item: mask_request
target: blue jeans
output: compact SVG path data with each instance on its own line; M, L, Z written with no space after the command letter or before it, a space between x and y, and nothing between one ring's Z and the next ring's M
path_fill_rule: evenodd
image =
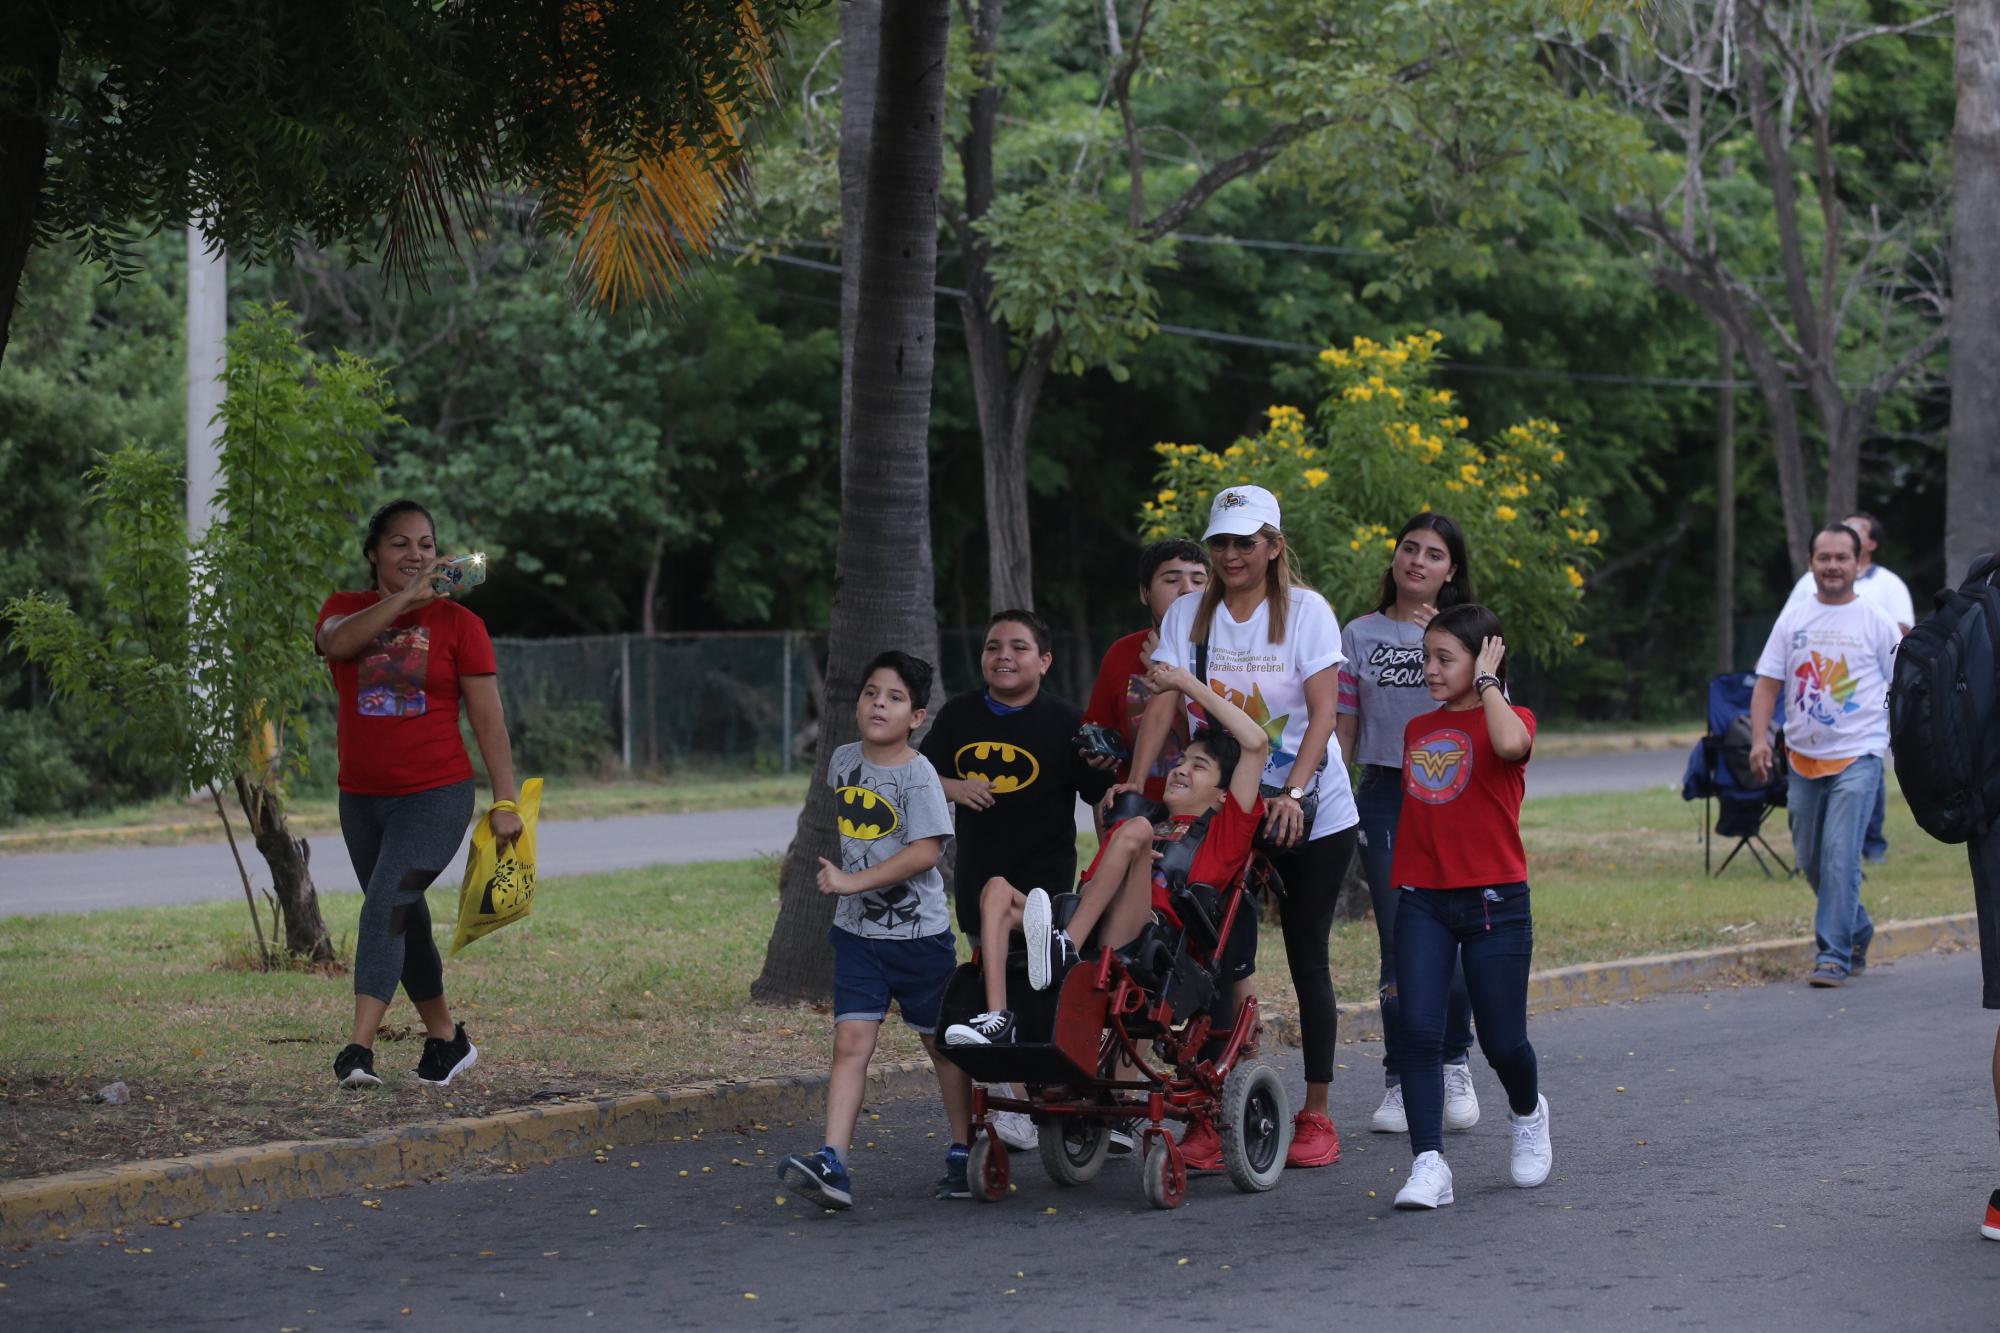
M1380 958L1378 987L1385 1047L1385 1086L1395 1087L1402 1081L1400 999L1396 985L1395 932L1399 893L1391 881L1393 850L1403 796L1401 769L1378 765L1363 765L1355 798L1360 821L1359 859L1369 887L1378 936ZM1472 1042L1471 1012L1462 965L1454 970L1448 1005L1442 1060L1448 1064L1466 1064Z
M1852 969L1855 948L1865 949L1874 927L1860 899L1862 846L1873 804L1882 785L1881 760L1874 756L1860 756L1831 778L1806 778L1794 771L1789 778L1788 807L1797 864L1818 898L1814 925L1819 963L1831 963L1844 974Z
M1509 1106L1516 1115L1532 1115L1538 1107L1538 1058L1527 1038L1527 989L1534 937L1526 883L1450 890L1402 889L1399 894L1396 933L1396 964L1401 996L1403 1051L1403 1092L1413 1154L1442 1150L1444 1096L1442 1062L1448 1000L1454 965L1461 962L1481 1050L1506 1090Z
M1884 828L1886 812L1886 772L1878 778L1872 812L1864 838L1862 852L1865 861L1878 864L1885 862L1888 848Z

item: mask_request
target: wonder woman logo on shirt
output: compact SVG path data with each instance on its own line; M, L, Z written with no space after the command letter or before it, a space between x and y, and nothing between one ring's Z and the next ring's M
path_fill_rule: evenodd
M1406 756L1405 791L1417 800L1434 805L1444 804L1456 799L1468 785L1473 768L1472 749L1469 735L1455 728L1447 728L1427 734Z

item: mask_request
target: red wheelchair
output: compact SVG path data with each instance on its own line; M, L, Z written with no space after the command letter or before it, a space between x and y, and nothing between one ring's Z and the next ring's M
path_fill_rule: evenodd
M1018 1031L1015 1042L942 1048L979 1084L1016 1084L1025 1095L1005 1098L975 1086L968 1176L974 1198L997 1203L1010 1192L1009 1154L989 1120L994 1111L1020 1111L1035 1120L1043 1169L1060 1186L1082 1186L1095 1178L1109 1155L1111 1130L1121 1121L1139 1122L1144 1195L1155 1208L1175 1208L1184 1200L1189 1172L1169 1123L1212 1122L1219 1136L1224 1171L1236 1189L1255 1193L1273 1188L1284 1169L1293 1125L1287 1090L1277 1070L1256 1062L1263 1028L1254 996L1230 1020L1218 962L1241 914L1257 910L1251 884L1277 884L1269 865L1253 855L1249 869L1224 891L1198 884L1155 890L1154 921L1130 944L1082 958L1051 988L1037 992L1028 985L1024 949L1011 949L1006 984ZM939 1031L986 1008L979 954L957 970L947 988ZM1066 892L1053 900L1055 924L1065 924L1080 899Z

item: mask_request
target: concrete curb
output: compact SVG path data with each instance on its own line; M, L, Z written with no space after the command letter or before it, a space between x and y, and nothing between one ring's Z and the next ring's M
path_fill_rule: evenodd
M609 1145L629 1145L765 1122L817 1118L824 1108L825 1076L796 1076L696 1085L379 1131L356 1138L279 1142L0 1183L0 1247L67 1238L75 1232L106 1230L297 1198L384 1187L470 1166L542 1163ZM927 1061L878 1065L870 1071L869 1101L897 1099L936 1089L934 1070Z
M1817 957L1812 937L1796 937L1744 945L1571 966L1532 974L1529 984L1529 1012L1543 1012L1589 1004L1603 1004L1733 983L1803 979ZM1944 948L1956 949L1978 946L1976 913L1880 924L1869 951L1870 965ZM1339 1028L1342 1039L1377 1040L1383 1035L1378 1002L1339 1006ZM1266 1017L1265 1029L1285 1045L1301 1043L1295 1015L1281 1013Z
M585 1153L596 1147L654 1142L672 1136L778 1120L810 1118L821 1112L826 1081L823 1074L697 1085L386 1130L351 1139L280 1142L0 1184L0 1247L67 1239L71 1234L413 1181L467 1166L540 1163ZM1544 1011L1738 982L1802 976L1814 959L1811 938L1793 939L1555 969L1530 978L1530 1009ZM1976 916L1971 913L1881 925L1870 956L1877 962L1939 949L1977 946ZM936 1086L928 1061L881 1065L870 1072L870 1101L927 1094ZM1380 1038L1379 1005L1342 1006L1341 1035L1350 1040ZM1295 1017L1276 1013L1266 1020L1267 1031L1284 1044L1299 1044Z

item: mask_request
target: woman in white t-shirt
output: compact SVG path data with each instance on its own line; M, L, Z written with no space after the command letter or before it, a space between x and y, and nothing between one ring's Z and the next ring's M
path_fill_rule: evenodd
M1288 1166L1328 1166L1340 1157L1339 1136L1327 1109L1338 1022L1327 948L1335 905L1356 842L1358 815L1335 737L1341 627L1326 600L1294 577L1276 498L1264 488L1245 485L1222 490L1214 499L1205 538L1214 569L1206 590L1175 601L1164 618L1153 660L1190 670L1249 714L1272 738L1262 783L1268 812L1263 837L1283 850L1270 855L1285 884L1281 918L1290 971L1298 994L1308 1096L1295 1122ZM1146 773L1185 699L1171 692L1151 701L1135 745L1131 773ZM1180 1146L1190 1168L1211 1169L1220 1165L1220 1146L1212 1125L1193 1125ZM1237 985L1236 1003L1246 996L1255 953ZM1308 828L1304 807L1317 804Z

